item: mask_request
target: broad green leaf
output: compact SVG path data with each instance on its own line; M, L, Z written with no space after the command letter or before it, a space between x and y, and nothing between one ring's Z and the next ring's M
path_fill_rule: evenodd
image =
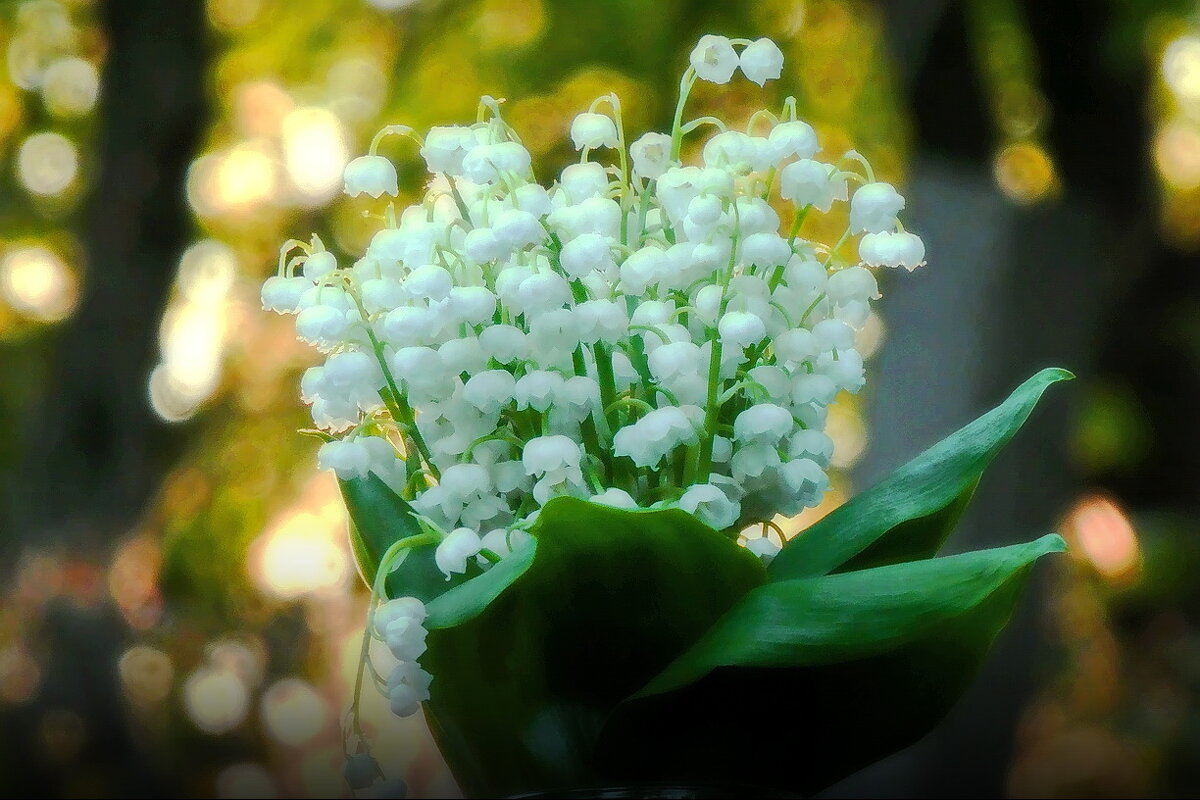
M1006 625L1033 562L1044 554L1065 549L1061 538L1052 535L1028 544L828 576L770 583L754 590L696 644L611 717L601 738L598 758L606 774L629 781L746 782L810 794L919 739L935 726L968 686L998 632Z
M1062 539L1054 533L1030 543L819 577L772 582L752 591L728 614L720 620L695 646L650 683L640 695L659 694L693 682L717 668L729 666L792 667L845 661L874 655L919 637L926 629L971 611L1042 555L1066 549Z
M930 557L936 554L958 520L986 467L1021 427L1048 385L1074 377L1063 369L1045 369L1018 387L1004 403L942 440L874 486L861 493L791 540L772 562L768 577L773 581L812 577L838 570L857 569Z
M399 540L422 532L408 503L373 473L364 478L340 481L343 497L350 516L350 543L360 575L369 587L373 584L380 560L389 547ZM434 547L412 549L398 567L389 575L386 585L388 597L414 596L426 603L480 573L474 566L466 573L449 581L434 563Z
M582 786L597 777L593 767L594 742L612 710L683 652L748 591L766 580L760 562L743 548L680 510L628 512L562 496L546 503L532 532L537 540L531 564L475 616L453 627L431 630L422 664L435 676L426 712L439 746L467 795L498 796L558 786ZM454 616L440 609L441 600L431 603L431 618L447 624Z

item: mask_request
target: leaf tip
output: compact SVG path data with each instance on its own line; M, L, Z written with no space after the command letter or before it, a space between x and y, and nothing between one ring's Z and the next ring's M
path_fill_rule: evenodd
M1046 536L1047 544L1046 544L1048 552L1064 552L1068 550L1068 545L1064 538L1059 533L1051 533Z
M1042 370L1034 377L1040 379L1047 384L1062 381L1068 381L1076 379L1077 376L1069 370L1059 367L1050 367Z

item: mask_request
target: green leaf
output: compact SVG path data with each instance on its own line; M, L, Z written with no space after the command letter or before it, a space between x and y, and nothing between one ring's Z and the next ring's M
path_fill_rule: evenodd
M772 581L818 576L837 570L858 569L934 556L958 521L986 467L1021 427L1048 385L1074 377L1063 369L1045 369L1019 386L1004 403L963 427L808 528L785 546L770 566L769 577Z
M450 592L430 606L437 625L449 624L461 612L462 624L431 630L422 663L435 677L425 712L442 752L467 795L498 796L559 786L584 786L595 780L594 745L605 720L617 705L670 663L752 588L765 582L765 570L755 556L681 510L625 511L560 496L545 505L532 531L538 543L531 562L517 579L486 602L458 603L467 588L483 578L464 585L450 613Z
M809 794L919 739L939 721L967 687L995 637L1008 621L1033 561L1045 554L1065 549L1061 538L1052 534L1032 543L841 574L769 583L752 591L696 644L615 713L606 727L599 746L600 760L611 773L625 780L746 782Z
M1034 542L821 577L772 582L751 592L704 636L693 648L652 681L639 695L659 694L696 681L720 666L792 667L844 661L874 655L920 636L927 629L972 610L1043 554L1065 551L1065 544L1058 534L1050 534Z
M389 547L400 539L422 533L411 506L374 474L370 473L366 478L340 481L342 494L350 516L349 536L352 550L360 575L368 587L372 586L381 559ZM435 547L424 547L411 550L399 566L387 577L386 588L389 597L414 596L426 603L481 573L477 567L448 581L434 561Z

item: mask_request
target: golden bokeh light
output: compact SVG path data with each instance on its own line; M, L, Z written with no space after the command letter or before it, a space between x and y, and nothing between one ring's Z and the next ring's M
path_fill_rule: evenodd
M317 736L328 723L330 716L327 704L309 683L296 678L285 678L271 685L263 694L261 702L262 719L270 736L281 743L294 747L299 747Z
M541 0L483 0L479 7L479 15L476 20L474 30L480 46L485 49L495 49L527 46L536 40L542 32L545 22L545 11Z
M159 569L161 562L161 554L158 541L149 535L137 535L123 542L118 546L108 573L108 583L109 593L125 620L135 629L140 630L148 628L158 621L162 608L162 601L158 588Z
M262 642L255 639L231 639L215 640L206 648L209 662L216 668L231 671L238 675L248 687L257 687L262 681L266 663L266 655Z
M184 682L183 693L185 711L195 726L205 733L218 734L229 732L240 725L246 718L250 705L249 690L242 678L232 670L203 666L192 673Z
M1006 196L1020 204L1033 204L1050 196L1057 190L1057 179L1055 166L1048 152L1041 146L1033 142L1015 142L1004 147L995 156L993 170L996 182Z
M235 125L240 134L248 138L271 137L278 135L287 116L295 107L295 102L287 90L275 81L267 79L248 82L237 86L233 92L233 117Z
M340 586L349 574L349 565L345 551L337 539L343 531L344 522L331 524L327 516L306 511L287 513L261 537L252 548L251 561L252 576L263 592L283 599L287 599Z
M32 319L46 322L59 320L70 314L76 304L78 288L75 275L55 252L41 245L13 247L0 258L0 295L13 309Z
M174 681L174 666L169 655L161 650L147 645L135 645L124 652L118 661L118 673L120 677L122 690L127 700L135 709L148 710L163 703L169 696Z
M216 188L218 203L224 209L235 210L253 207L271 199L276 190L276 169L271 157L261 149L252 145L243 145L232 148L221 160L216 173Z
M255 21L263 8L265 0L208 0L207 7L209 18L216 27L227 30L235 30L249 25Z
M1137 534L1130 520L1119 506L1112 500L1101 496L1090 496L1079 500L1069 512L1063 526L1063 533L1074 546L1071 552L1084 559L1103 576L1111 580L1122 580L1134 577L1139 569L1141 557Z
M207 154L195 160L189 170L187 182L187 197L197 214L203 217L238 214L254 210L275 197L278 181L275 161L263 145L243 143L221 152Z
M303 206L322 206L341 189L343 171L350 158L348 137L340 120L330 110L314 107L297 108L286 116L282 124L282 143L285 166L290 180L300 194Z
M204 399L214 390L220 374L221 346L225 331L225 317L223 305L219 303L201 303L187 302L170 309L164 319L160 336L163 364L175 384L198 400Z
M56 196L62 194L74 181L78 175L79 161L75 146L69 139L55 132L40 132L27 137L19 147L16 166L18 179L33 194L45 196Z
M225 243L215 239L204 239L191 244L181 256L176 277L176 288L186 301L201 304L218 303L224 301L234 284L238 271L238 262L233 250Z
M1164 81L1180 102L1193 103L1200 100L1200 37L1188 34L1178 37L1169 43L1162 56L1161 70Z
M1162 126L1155 136L1153 151L1156 166L1160 174L1167 183L1177 189L1192 189L1200 186L1200 129L1193 123L1180 119L1175 119Z
M869 313L863 326L856 334L856 347L863 358L868 359L872 357L883 343L886 337L886 326L881 315L873 308Z
M829 406L826 427L826 432L833 441L834 449L831 461L832 466L839 469L848 469L858 461L866 450L867 438L866 423L853 403L844 393L833 405Z
M386 99L387 87L387 78L377 61L371 58L354 56L338 60L329 68L326 78L326 106L340 118L349 122L358 122L372 119L380 112Z
M89 113L94 107L98 98L100 86L98 71L93 63L78 57L69 57L58 60L49 66L43 75L41 89L43 100L48 111L53 115L59 117L77 117Z

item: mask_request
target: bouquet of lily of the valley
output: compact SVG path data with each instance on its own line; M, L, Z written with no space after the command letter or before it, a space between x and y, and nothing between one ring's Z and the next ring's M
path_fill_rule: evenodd
M935 559L990 460L1022 424L1045 387L1068 374L1052 369L1032 377L1006 401L788 541L777 521L821 502L833 445L823 429L830 403L865 384L856 338L879 294L874 269L922 266L925 245L896 218L905 201L857 152L827 155L790 97L778 111L758 110L739 131L712 117L686 120L686 100L697 79L725 84L739 71L759 85L780 76L783 56L773 42L701 38L683 75L672 129L627 140L618 97L600 96L569 128L580 157L547 186L535 180L529 153L493 98L482 98L474 125L434 128L421 138L404 126L387 126L344 173L349 195L398 195L396 168L376 151L386 135L411 138L432 175L419 204L391 207L361 260L342 264L318 239L288 242L262 292L265 308L296 315L297 334L327 356L300 381L322 443L318 463L337 472L349 512L354 553L372 592L361 682L374 682L401 716L423 708L444 757L467 793L487 796L574 787L718 782L810 792L918 739L947 711L1006 622L1032 561L1063 546L1058 538ZM354 718L347 739L347 777L357 790L383 779ZM800 236L804 220L848 202L848 226L839 240L827 244ZM367 658L369 637L384 639L396 660L384 666ZM683 144L704 134L698 164L681 162Z

